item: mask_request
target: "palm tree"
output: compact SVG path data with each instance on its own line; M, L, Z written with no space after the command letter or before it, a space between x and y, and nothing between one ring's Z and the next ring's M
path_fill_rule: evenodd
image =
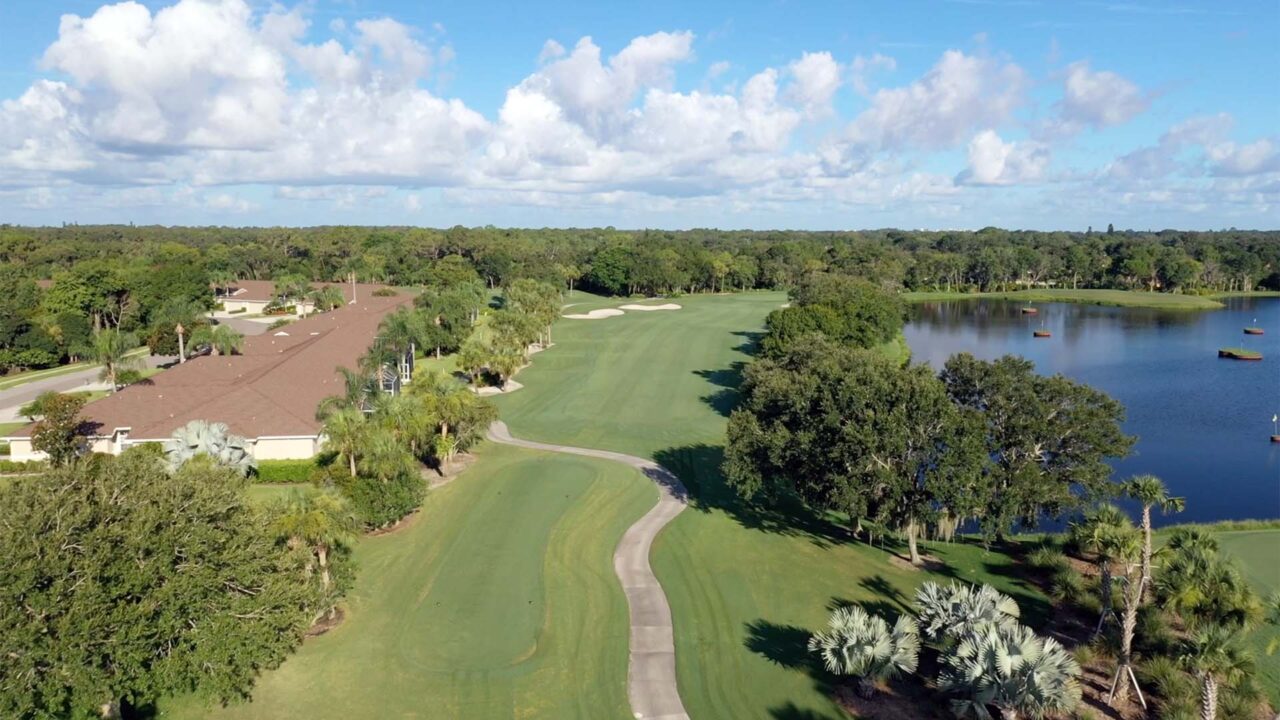
M319 570L322 588L327 594L332 584L329 562L329 555L334 548L348 545L360 529L360 523L341 497L329 492L305 493L294 491L276 519L276 529L292 548L305 547L310 549ZM312 568L309 563L307 569L309 574Z
M1144 600L1152 582L1152 555L1153 551L1152 536L1151 511L1155 506L1165 513L1185 511L1185 498L1169 496L1165 485L1157 476L1147 474L1134 477L1125 484L1125 492L1131 498L1138 501L1142 506L1141 526L1144 535L1141 565Z
M1014 626L1018 624L1020 609L1013 599L999 592L989 585L975 586L952 582L944 586L930 580L919 588L916 595L917 616L922 634L928 642L939 645L950 645L988 626Z
M1114 554L1121 537L1132 528L1132 523L1123 511L1111 504L1103 504L1086 514L1082 521L1071 526L1070 533L1072 541L1082 549L1092 554L1099 571L1099 595L1101 607L1099 620L1093 635L1097 637L1101 632L1107 617L1114 616L1113 595L1113 574Z
M1156 594L1164 608L1176 613L1189 626L1222 625L1245 626L1255 621L1262 614L1258 598L1234 562L1223 558L1210 548L1202 545L1184 545L1171 551L1162 566L1156 580Z
M1145 556L1143 537L1135 528L1113 532L1107 541L1109 555L1123 567L1122 580L1123 584L1122 597L1123 609L1121 619L1121 645L1119 658L1107 700L1114 708L1126 700L1130 683L1138 695L1139 700L1145 710L1146 703L1132 668L1132 646L1137 626L1137 614L1146 590L1146 580L1141 574L1141 564Z
M1218 692L1221 684L1234 682L1252 669L1251 657L1240 647L1238 630L1219 625L1210 625L1195 633L1185 645L1179 660L1201 681L1201 720L1215 720L1217 713Z
M874 695L876 684L900 673L913 673L917 666L919 651L919 639L915 621L907 615L900 616L891 631L884 619L867 613L860 606L839 608L831 614L827 631L814 634L808 643L809 650L821 656L828 671L837 674L858 676L858 694L868 698Z
M397 477L413 474L418 471L417 463L402 443L391 433L383 429L374 427L361 438L361 450L358 462L359 470L363 476L375 478L385 482Z
M340 287L333 285L327 285L314 289L309 293L307 298L317 310L330 311L346 304L346 298Z
M332 412L345 408L353 408L360 411L368 409L370 398L375 397L379 394L379 390L376 377L362 371L354 371L344 367L337 367L337 371L342 377L344 385L344 390L342 395L325 398L317 407L316 419L322 421Z
M164 451L171 473L196 456L206 456L216 465L233 469L243 476L247 476L256 466L256 461L250 453L245 438L230 433L227 425L200 420L193 420L173 432L170 439L164 443Z
M369 427L366 416L360 409L353 407L342 407L328 412L323 417L323 429L327 444L332 444L339 454L346 458L350 475L353 478L357 476L357 457L362 443L368 434Z
M140 369L142 365L141 357L129 354L138 344L136 337L128 333L123 333L116 329L104 329L96 332L93 337L92 354L95 363L102 366L98 380L108 381L113 393L119 389L118 377L122 371Z
M214 356L236 354L243 346L244 336L229 326L220 324L213 326L201 326L192 336L191 341L193 346L201 346L208 347Z
M1039 717L1052 712L1069 712L1078 704L1081 694L1079 683L1080 667L1072 655L1052 638L1042 638L1023 625L1004 626L988 625L961 641L954 651L943 656L939 684L942 690L963 695L951 702L957 717L991 720L990 705L999 708L1002 720L1017 720L1021 717Z
M420 457L420 452L434 435L438 424L438 420L426 398L415 394L402 394L387 398L378 408L374 417L383 428L390 432L408 447L409 451L416 457Z

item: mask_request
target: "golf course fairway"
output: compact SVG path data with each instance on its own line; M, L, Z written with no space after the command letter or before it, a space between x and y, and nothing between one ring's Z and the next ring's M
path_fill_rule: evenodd
M638 472L612 462L537 452L487 444L479 461L451 484L432 491L417 516L392 534L360 539L356 552L358 579L347 599L346 621L325 635L308 639L293 658L259 678L251 701L213 709L194 697L168 702L161 708L160 717L247 720L298 718L346 720L396 718L631 718L626 692L628 619L626 603L612 568L612 552L623 532L657 501L657 489Z
M1030 622L1044 616L1048 606L1037 592L1022 583L1007 557L969 544L928 544L928 552L945 564L944 575L904 568L889 552L851 541L839 527L797 509L791 514L765 514L747 507L724 487L719 469L727 415L733 405L742 362L748 361L754 335L762 329L765 316L787 300L782 293L749 293L740 295L679 297L680 311L623 314L596 320L562 320L555 325L555 346L539 354L519 376L522 390L494 399L515 436L532 440L619 451L653 459L679 475L692 495L691 505L657 537L651 561L673 611L679 688L686 708L692 718L803 718L813 720L843 717L805 647L810 633L824 625L832 604L866 600L873 609L894 613L906 608L916 587L926 580L952 577L990 583L1017 598Z

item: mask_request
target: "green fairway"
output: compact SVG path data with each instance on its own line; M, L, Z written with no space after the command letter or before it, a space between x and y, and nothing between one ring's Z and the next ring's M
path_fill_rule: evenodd
M1223 552L1238 559L1242 566L1245 576L1263 598L1280 591L1280 537L1280 530L1257 530L1225 532L1218 533L1217 537ZM1266 627L1263 632L1250 634L1249 645L1258 664L1256 678L1270 697L1273 706L1280 707L1280 655L1266 655L1265 648L1277 629Z
M905 607L918 583L941 575L906 569L887 552L849 541L838 527L798 511L789 517L752 511L724 488L719 468L726 418L733 403L741 366L766 315L787 300L781 292L738 295L674 298L683 310L628 314L599 320L561 320L555 327L556 344L519 375L524 390L496 398L503 418L518 437L627 452L656 459L680 475L694 495L693 509L680 515L657 539L651 561L674 610L679 691L693 718L805 718L809 720L843 717L830 698L823 674L815 671L805 647L810 632L824 624L831 604L857 600L893 614ZM1032 622L1048 610L1043 598L1021 581L1005 556L968 545L930 545L928 551L947 564L940 574L991 582L1017 597Z
M251 702L215 710L189 697L165 706L162 717L261 720L279 718L346 719L417 718L629 718L626 690L628 621L626 602L612 569L612 552L624 530L657 502L657 489L632 469L610 462L486 445L480 460L455 482L431 492L419 514L404 528L387 535L362 539L357 549L358 581L348 598L348 617L338 628L306 642L294 658L260 678ZM255 487L257 498L272 494Z
M1005 292L977 293L955 292L907 292L902 295L909 302L919 302L976 299L999 299L1029 302L1062 302L1114 306L1139 307L1179 310L1201 310L1222 308L1223 304L1209 297L1168 293L1097 289L1070 290L1066 289L1039 289Z

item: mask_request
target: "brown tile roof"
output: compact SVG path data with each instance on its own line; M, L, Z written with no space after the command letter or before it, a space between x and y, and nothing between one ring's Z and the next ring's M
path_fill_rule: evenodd
M275 283L271 280L238 280L231 284L226 293L222 293L217 296L222 299L267 302L275 297L274 291ZM357 297L367 297L374 291L384 286L376 284L356 283ZM343 289L345 295L350 298L351 292L349 283L322 282L312 282L311 287L316 288L331 286L337 286Z
M195 419L226 423L232 432L250 438L269 436L314 436L321 429L313 414L323 398L343 393L344 385L338 367L356 368L358 360L372 343L381 319L391 311L410 304L413 296L403 293L390 297L376 297L365 291L356 304L302 319L273 332L245 338L242 354L231 356L202 356L159 373L148 383L135 384L85 407L83 414L98 435L109 435L119 428L130 427L130 440L166 439L177 428ZM14 434L25 437L31 431L29 426Z

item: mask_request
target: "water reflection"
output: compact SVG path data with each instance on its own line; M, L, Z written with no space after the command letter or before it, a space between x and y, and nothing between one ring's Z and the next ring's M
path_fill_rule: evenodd
M1127 407L1126 432L1140 436L1133 455L1115 464L1121 477L1150 471L1164 478L1175 492L1188 497L1188 511L1176 520L1280 517L1280 445L1269 443L1273 414L1280 413L1280 298L1239 298L1229 300L1224 310L1197 312L1059 304L1036 304L1037 314L1025 314L1020 303L980 300L916 304L905 332L915 360L940 367L952 353L969 352L986 360L1013 353L1033 360L1041 373L1059 373L1104 389ZM1263 362L1240 362L1217 359L1218 347L1241 346L1264 353ZM1243 327L1256 324L1268 332L1261 336L1243 335ZM1033 338L1035 330L1049 330L1051 338Z

